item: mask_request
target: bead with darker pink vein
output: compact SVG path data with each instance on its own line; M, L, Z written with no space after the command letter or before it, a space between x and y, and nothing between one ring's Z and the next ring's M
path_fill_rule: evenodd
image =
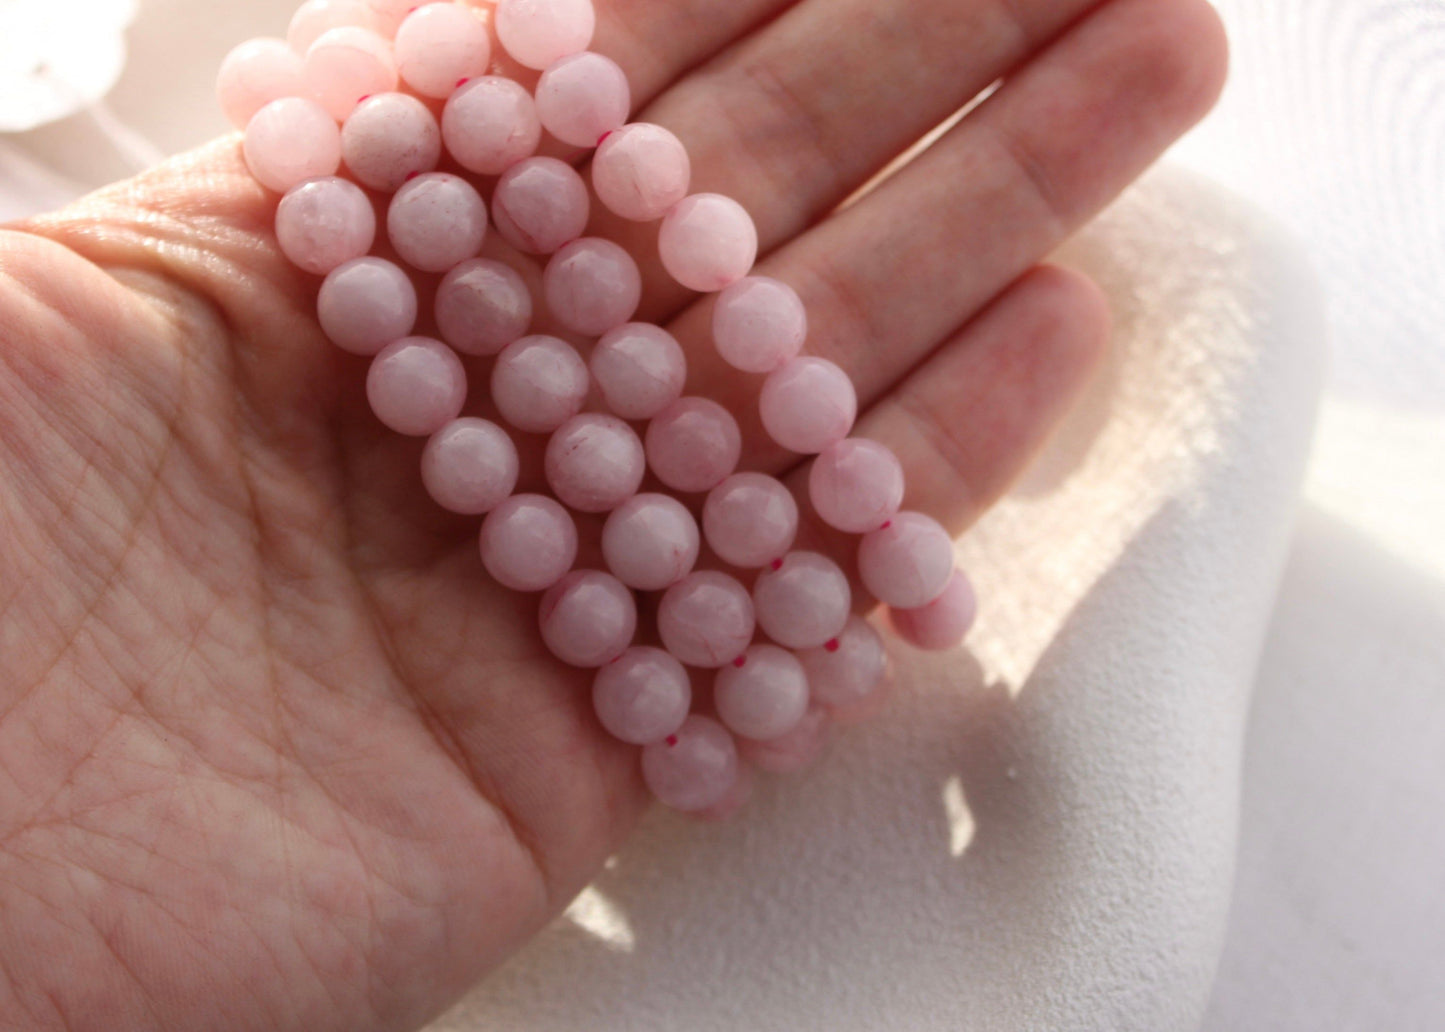
M646 470L643 447L635 432L625 422L606 414L584 413L567 421L551 436L543 459L547 481L558 498L568 506L581 512L595 513L608 512L623 504L637 492Z
M686 197L690 182L691 166L686 149L674 134L659 126L648 123L632 123L608 134L597 148L591 163L592 183L601 203L617 215L633 221L650 221L659 219Z
M736 659L750 644L756 624L751 596L737 579L716 571L696 571L668 589L659 603L657 617L658 631L666 648L684 664L704 668L718 668Z
M672 489L684 492L709 491L735 470L741 454L741 432L735 419L725 408L709 399L685 396L660 412L649 424L645 437L648 465L659 480Z
M593 378L604 401L613 414L628 420L642 420L651 418L680 398L686 379L686 358L677 340L661 327L643 323L627 323L605 333L594 347L589 362Z
M587 225L590 204L585 184L581 177L571 165L551 157L532 157L512 165L498 180L492 198L492 217L498 231L513 247L530 254L551 254L564 245L580 237Z
M365 255L372 245L375 235L375 216L370 201L363 192L351 182L335 177L322 177L305 181L290 190L278 205L275 226L278 245L289 261L306 272L324 276L342 264Z
M422 102L411 96L394 92L375 95L360 103L346 119L341 131L342 155L348 171L363 185L376 191L395 192L410 178L434 170L441 156L441 134L435 118Z

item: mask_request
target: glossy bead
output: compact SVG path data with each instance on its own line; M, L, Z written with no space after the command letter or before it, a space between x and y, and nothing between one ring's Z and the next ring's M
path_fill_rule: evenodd
M541 126L531 94L514 81L498 76L483 76L471 80L451 94L445 105L441 123L444 142L449 153L466 170L485 175L498 175L516 162L533 155L541 139Z
M826 524L847 533L863 534L876 529L898 512L904 496L905 482L902 466L892 451L880 443L865 438L846 438L827 447L817 456L809 475L809 492L813 508Z
M580 412L588 391L588 375L586 365L575 349L560 339L543 334L519 338L500 353L493 368L490 385L493 401L502 417L513 426L530 433L551 433Z
M394 50L398 72L402 80L418 94L435 99L446 98L455 90L459 81L483 75L487 70L491 54L490 40L485 24L470 7L457 3L437 3L418 7L407 16L395 33Z
M843 631L851 611L851 591L847 577L834 561L817 553L797 551L771 563L758 577L752 590L758 626L778 644L795 649L820 647Z
M853 706L872 696L882 686L887 670L887 656L883 641L871 624L860 616L852 615L848 619L841 633L821 646L799 651L798 657L807 672L812 699L831 709Z
M617 739L630 744L645 745L662 740L679 729L688 716L692 696L689 674L678 661L662 649L646 646L632 646L617 659L600 667L594 681L592 694L594 709L604 728Z
M785 555L795 540L799 519L798 507L790 491L778 480L765 474L746 472L729 476L710 492L703 506L702 517L703 532L710 548L724 562L743 569L759 568Z
M801 454L813 454L846 437L853 427L857 412L857 397L853 384L845 372L830 360L805 356L791 360L768 376L761 389L759 403L761 421L769 436L782 447Z
M322 285L317 300L318 320L327 337L340 348L358 355L374 355L391 343L411 334L416 322L418 306L416 291L409 276L398 266L381 258L365 257L347 262L331 271Z
M648 464L658 479L675 491L698 492L711 490L735 470L741 454L741 432L735 419L725 408L709 399L685 396L667 407L650 422L645 437Z
M323 177L305 181L290 190L278 205L275 228L279 247L289 260L304 271L317 275L326 275L342 264L365 255L375 239L375 216L370 201L360 189L350 182L336 177Z
M945 529L936 521L922 513L904 511L897 514L883 527L864 536L859 544L858 563L860 577L867 590L879 601L894 608L909 609L923 606L937 598L947 586L954 568L953 542Z
M625 584L637 590L652 591L665 589L693 571L700 549L700 534L695 520L686 507L668 495L646 493L631 497L611 512L604 526L601 545L607 568Z
M305 95L301 58L282 40L262 37L242 43L229 52L221 63L216 82L217 95L223 114L231 125L238 129L244 129L258 111L273 101Z
M803 666L792 653L775 645L759 644L752 646L735 661L719 670L714 685L714 704L722 723L737 735L762 740L778 737L792 730L806 714L809 699L808 684Z
M631 643L636 630L637 614L634 596L623 584L610 574L593 570L578 570L567 574L542 597L539 613L539 623L544 643L555 657L569 665L585 668L596 668L620 657Z
M562 58L585 50L591 42L595 27L595 13L591 0L499 0L495 13L495 26L499 41L508 54L520 64L531 69L542 70Z
M658 326L642 323L627 323L606 332L594 346L589 362L592 376L604 401L613 414L628 420L648 420L681 397L686 377L686 360L682 348L672 335Z
M623 126L630 111L631 101L629 84L623 71L614 61L598 53L582 52L561 59L548 67L539 80L535 92L537 111L544 128L563 143L588 148L595 147L603 136Z
M757 258L758 238L754 223L744 208L734 200L719 194L703 193L686 197L669 211L663 219L658 239L659 255L664 268L678 283L692 290L704 292L718 291L747 275Z
M712 326L715 345L721 357L735 368L748 372L769 373L800 353L807 335L806 311L796 292L786 284L770 277L747 276L721 291L714 309Z
M688 717L675 733L658 742L651 743L643 748L641 761L644 781L656 799L669 808L685 812L705 811L723 801L730 793L741 773L736 746L730 733L713 719L695 714Z
M383 424L401 434L417 436L432 435L458 416L465 401L467 386L464 368L455 353L439 341L424 337L407 337L395 342L376 355L368 371L367 394L373 412Z
M424 449L421 462L422 480L431 497L446 510L465 515L480 515L492 511L512 494L519 476L519 459L515 445L504 429L485 419L468 417L454 420L432 436Z
M483 564L493 579L506 588L522 592L542 591L554 585L573 567L578 551L578 533L572 517L559 503L550 497L534 494L519 494L508 498L489 513L482 525L479 542Z
M466 354L482 356L494 355L527 333L533 314L531 295L523 278L516 270L500 262L478 258L458 264L443 278L436 291L434 313L442 338L455 349Z
M378 27L377 20L365 0L307 0L296 11L289 24L286 38L290 48L296 55L304 55L318 38L331 29L345 27L360 27L375 31Z
M305 180L332 175L340 167L341 155L340 132L335 122L327 112L314 102L303 98L289 97L270 102L256 112L247 125L243 145L244 157L252 176L266 188L283 193Z
M380 191L395 192L411 177L435 169L441 154L441 136L439 126L428 108L414 97L399 93L385 93L368 98L357 106L347 118L341 130L342 157L350 174L364 186Z
M752 597L736 579L716 571L696 571L668 589L659 602L657 616L658 632L667 650L684 664L702 668L719 668L733 661L744 652L752 640L755 624Z
M477 255L482 246L487 229L487 210L480 194L466 180L451 174L434 172L411 179L396 192L387 211L387 233L392 246L403 260L420 271L438 273L448 271L460 263Z
M920 607L909 609L889 608L889 619L901 637L918 648L929 650L945 650L960 645L973 625L977 612L977 599L970 580L960 571L955 570L943 592L934 600Z
M376 31L387 38L394 37L402 23L417 7L439 2L450 2L450 0L364 0L371 12Z
M689 156L683 144L667 129L648 123L633 123L608 134L597 148L591 163L592 183L601 203L620 217L636 221L650 221L661 218L687 196L691 172Z
M398 77L389 42L375 32L355 26L344 26L327 30L310 45L303 61L305 81L310 95L339 122L344 120L363 97L396 90Z
M826 745L830 719L826 710L819 705L809 705L802 718L786 733L767 740L739 739L737 745L741 757L761 770L776 774L793 774L808 768L820 757Z
M585 413L574 417L562 425L549 440L544 459L547 482L560 501L578 511L591 513L610 512L636 494L646 471L642 443L630 426L615 417L594 413Z
M590 204L585 183L572 166L551 157L532 157L512 165L498 180L492 198L492 216L497 229L508 242L523 252L534 254L551 254L565 244L579 238L586 229Z
M641 296L641 275L635 261L625 249L611 241L587 236L567 244L553 255L544 272L543 287L548 307L554 317L567 328L581 334L596 337L630 320L638 308Z

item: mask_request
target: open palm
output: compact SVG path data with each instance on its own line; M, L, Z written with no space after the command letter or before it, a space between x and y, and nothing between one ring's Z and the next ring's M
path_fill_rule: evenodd
M417 1028L555 915L624 838L646 804L634 750L608 739L589 713L585 676L548 658L535 632L535 602L491 585L475 554L475 523L440 513L419 487L419 442L386 433L365 410L364 363L327 345L312 315L316 283L283 263L269 230L275 202L247 177L233 137L0 236L0 1027L29 1029L360 1030ZM632 79L637 118L667 125L690 147L696 188L736 196L756 218L769 272L795 285L811 312L810 349L844 365L868 408L859 429L896 449L908 471L911 504L960 529L1002 491L1072 397L1106 338L1106 312L1086 280L1036 264L1210 106L1223 75L1223 39L1204 0L601 0L596 49L618 60ZM661 276L646 232L597 219L596 231L633 242L648 283L642 318L667 322L690 351L693 390L728 401L745 425L745 468L787 469L755 429L756 379L729 374L708 357L707 311ZM838 206L899 154L1001 77L1003 86L916 159L853 204Z

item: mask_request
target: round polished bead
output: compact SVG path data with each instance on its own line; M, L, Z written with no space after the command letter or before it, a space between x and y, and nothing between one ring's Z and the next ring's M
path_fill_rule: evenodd
M689 675L682 665L665 650L649 646L632 646L615 661L606 664L599 669L593 684L593 705L600 722L608 732L621 741L636 745L647 745L664 739L678 730L689 715L692 695Z
M544 128L559 140L570 145L591 148L606 134L620 128L626 121L631 106L630 89L625 73L614 61L598 53L584 52L564 57L547 68L536 85L535 98L538 114Z
M807 711L809 698L808 682L803 666L791 652L771 644L755 644L731 664L720 669L714 682L714 705L723 724L736 734L751 739L766 740L786 734L796 726Z
M553 255L544 271L543 288L549 310L557 320L570 330L589 336L598 336L630 320L637 309L641 299L641 275L635 261L625 249L611 241L587 236L567 244Z
M398 77L389 41L371 30L354 26L343 26L328 30L316 39L307 50L303 63L305 80L310 95L339 122L344 120L363 97L396 90Z
M813 507L823 521L830 526L848 533L862 534L879 528L899 510L904 496L905 482L902 466L892 450L877 442L862 438L846 438L825 448L815 460L809 475L809 492Z
M216 81L217 95L224 115L235 128L244 129L258 111L273 101L305 94L301 58L282 40L269 38L248 40L234 48L222 61Z
M607 332L594 346L589 363L593 378L604 401L613 414L628 420L648 420L681 397L686 377L686 360L682 348L672 335L658 326L642 323L626 323Z
M815 357L800 357L791 360L768 376L761 389L759 400L760 417L765 430L776 443L789 450L803 454L813 454L846 437L853 427L857 412L857 398L855 388L846 373L833 362Z
M485 203L475 188L464 179L447 173L434 172L411 179L396 192L387 211L387 233L392 246L403 260L420 271L438 273L447 271L465 260L475 257L481 249L487 229L487 213Z
M329 273L320 290L317 304L318 318L322 329L333 343L344 350L361 355L374 355L391 343L411 334L417 318L418 304L415 288L409 276L398 266L381 258L365 257L346 262Z
M691 172L689 156L682 142L667 129L648 123L632 123L608 134L595 151L591 165L592 183L601 203L620 217L636 221L650 221L661 218L687 196Z
M530 433L551 433L580 412L588 391L587 366L573 347L560 339L545 335L533 335L515 340L499 354L493 368L490 385L493 401L502 417L513 426Z
M677 731L658 742L648 744L642 751L642 769L644 781L654 797L667 807L684 812L696 813L708 810L723 802L734 788L741 772L736 746L731 735L724 727L708 717L695 714L688 717Z
M847 577L838 565L826 557L813 552L793 552L775 561L759 575L754 585L753 596L758 626L776 642L789 648L804 649L823 645L843 631L851 610L851 591Z
M443 278L436 291L434 313L441 336L450 345L462 353L481 356L494 355L527 333L533 314L531 295L523 278L517 271L501 262L478 258L458 264Z
M702 513L703 531L710 549L724 562L743 569L758 568L784 556L792 546L798 529L799 511L792 494L781 482L765 474L746 472L733 474L709 492Z
M437 3L418 7L407 16L396 31L394 49L398 72L402 80L418 94L435 99L447 98L454 91L459 81L483 75L488 68L491 48L486 25L470 7L457 3Z
M623 584L610 574L593 570L578 570L567 574L542 597L539 613L539 623L544 643L555 657L569 665L585 668L596 668L620 657L632 642L637 623L636 599Z
M317 275L326 275L342 264L365 255L370 249L375 237L375 215L370 202L362 190L349 181L334 177L323 177L306 181L290 189L277 208L275 227L278 244L284 255L299 269Z
M741 455L741 433L735 418L717 402L698 397L684 397L667 407L649 423L645 438L648 463L654 474L667 486L677 491L698 492L711 490L735 470Z
M748 372L769 373L799 354L807 336L807 316L801 300L791 286L770 277L748 276L727 287L719 296L713 314L713 334L715 345L721 357L735 368Z
M703 193L688 196L674 206L663 219L658 239L659 255L664 268L678 283L692 290L706 292L721 290L745 276L753 266L758 250L757 232L752 219L737 201L719 194Z
M511 79L498 76L483 76L474 79L457 89L446 102L442 117L443 140L449 153L464 169L484 175L498 175L517 162L531 156L536 150L541 138L541 127L531 94Z
M920 607L909 609L889 608L889 618L901 637L918 648L929 650L946 650L959 645L972 627L977 613L977 599L970 580L960 571L955 570L943 592L934 600Z
M872 696L882 686L887 670L887 656L882 638L868 621L857 615L851 615L841 633L821 646L799 651L798 656L807 672L812 699L831 709L853 706Z
M341 130L342 155L349 173L362 185L378 191L394 192L410 178L435 168L441 156L441 135L436 120L427 107L414 97L399 93L383 93L364 100L348 116Z
M515 444L505 430L490 421L468 417L454 420L432 436L424 449L421 464L423 483L434 500L446 510L465 515L480 515L492 511L513 493L519 474L519 459Z
M611 512L604 526L601 543L603 555L608 569L624 583L637 590L652 591L665 589L693 571L700 549L700 534L695 520L686 507L668 495L646 493L631 497Z
M592 513L610 512L636 494L646 471L642 444L633 430L623 421L604 414L586 413L569 419L552 436L547 445L544 461L546 480L560 501L578 511Z
M332 175L340 167L341 155L340 131L331 116L317 104L304 98L288 97L270 102L257 111L247 125L243 143L243 152L248 168L255 179L269 189L283 193L305 180Z
M668 589L660 601L657 614L658 632L667 650L684 664L702 668L719 668L733 661L745 651L753 637L755 618L752 598L740 582L725 574L714 571L696 571Z
M482 525L479 542L483 564L493 579L506 588L523 592L542 591L554 585L573 567L578 551L578 533L572 517L557 501L544 495L520 494L508 498L489 513Z
M452 0L364 0L370 11L375 31L389 39L395 36L404 20L418 7L435 3L448 3Z
M830 719L826 710L819 705L809 705L802 718L785 734L766 740L740 739L737 743L740 757L760 769L775 774L793 774L808 768L820 757L826 745Z
M512 165L498 180L492 198L492 216L497 229L508 242L523 252L534 254L551 254L568 242L578 239L586 229L589 212L589 198L584 180L571 165L551 157L531 157Z
M427 436L435 433L458 416L465 401L467 388L465 371L459 358L440 341L424 337L408 337L397 341L381 351L373 360L367 375L367 395L373 411L383 424L402 435Z
M376 17L365 0L306 0L294 13L287 30L287 44L296 55L305 55L313 43L328 30L345 27L357 27L376 31L379 27Z
M542 70L565 57L586 50L593 38L596 16L591 0L499 0L495 14L495 25L499 41L508 54L520 64L531 69Z
M922 513L904 511L897 514L881 528L865 535L859 543L858 564L860 577L867 590L879 601L894 608L909 609L923 606L937 598L947 586L954 567L953 542L946 530L936 521Z

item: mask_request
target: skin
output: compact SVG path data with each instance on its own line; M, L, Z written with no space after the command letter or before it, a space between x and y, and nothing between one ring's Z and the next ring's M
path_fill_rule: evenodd
M562 668L541 651L532 606L489 584L475 555L475 523L439 513L418 486L419 443L382 431L364 406L364 363L329 347L311 314L318 282L287 267L268 229L276 201L248 179L232 137L0 236L0 1026L30 1029L372 1030L417 1028L513 952L560 910L624 841L647 803L634 750L607 739L588 710L585 673ZM1203 0L732 0L614 0L601 6L596 46L628 70L640 118L673 127L692 152L696 188L733 194L757 217L768 272L797 286L812 317L811 349L843 363L860 387L862 432L896 448L909 474L910 503L961 531L1001 494L1078 392L1107 340L1107 313L1097 289L1077 274L1037 264L1213 104L1225 71L1219 23ZM707 347L707 310L647 267L646 317L667 321L689 348L695 384L746 413L756 382L720 370ZM893 177L840 210L839 203L998 77L1003 87ZM744 415L749 463L786 470ZM847 542L807 527L808 539L850 562ZM638 233L598 218L598 233Z

